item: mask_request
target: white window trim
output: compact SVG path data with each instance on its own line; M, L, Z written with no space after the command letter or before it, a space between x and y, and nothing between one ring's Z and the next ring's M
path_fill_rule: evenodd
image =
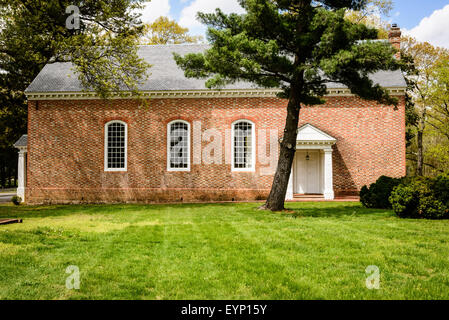
M168 123L167 126L167 171L170 172L190 172L191 168L191 132L190 123L186 121L178 119L179 120L174 120ZM172 124L176 123L178 122L183 123L187 125L188 132L187 135L188 139L187 148L187 160L188 158L187 168L171 168L170 165L170 145L171 131L170 129Z
M128 164L128 126L126 122L118 120L114 120L106 123L105 125L104 152L104 171L107 172L127 172ZM108 168L108 133L109 125L114 123L119 123L124 125L125 127L125 168Z
M231 126L231 172L255 172L256 158L256 138L255 131L256 133L254 121L253 123L252 121L245 119L240 119L238 120L233 122ZM249 168L235 168L235 140L234 142L235 135L235 131L234 126L239 123L241 123L242 122L246 122L251 124L252 128L251 134L252 136L252 144L251 167Z

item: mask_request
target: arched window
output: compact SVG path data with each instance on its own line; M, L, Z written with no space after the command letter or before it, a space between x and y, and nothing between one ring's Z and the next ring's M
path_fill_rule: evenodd
M245 120L238 120L232 124L232 171L255 171L255 125L251 121Z
M114 120L109 122L105 126L105 171L127 171L127 126L126 122Z
M167 142L168 146L167 158L168 162L168 171L190 171L190 123L180 120L175 120L168 124Z

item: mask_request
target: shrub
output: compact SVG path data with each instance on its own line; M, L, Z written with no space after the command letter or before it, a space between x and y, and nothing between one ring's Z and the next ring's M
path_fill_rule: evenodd
M419 216L426 219L445 219L449 218L449 211L447 207L439 200L432 196L427 196L429 197L424 197L419 200L419 204L418 211Z
M389 198L393 189L401 183L403 179L399 179L383 176L382 175L379 179L368 188L367 186L362 187L360 194L360 200L363 205L368 208L387 209L392 209L391 204Z
M425 187L418 180L414 182L409 184L402 184L394 188L389 199L390 202L394 211L399 217L404 218L419 218L418 209L420 196L423 190L419 191L419 189Z
M437 219L449 219L449 208L447 204L447 194L448 190L444 189L448 182L447 175L445 176L440 176L435 179L423 178L416 178L409 182L400 185L395 188L391 194L389 201L390 200L393 209L398 216L402 218L414 218Z
M17 206L21 204L22 200L21 197L17 196L13 196L11 200L13 204Z
M362 204L366 207L369 207L369 205L371 202L370 194L369 189L366 185L362 187L360 193L360 200Z
M449 207L449 171L438 176L434 181L432 185L432 188L437 199L441 201L443 203L448 207Z

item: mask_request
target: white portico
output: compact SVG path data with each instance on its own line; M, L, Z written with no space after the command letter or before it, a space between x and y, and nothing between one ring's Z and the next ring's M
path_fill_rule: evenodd
M286 200L293 200L295 195L323 195L325 200L333 200L335 197L333 186L333 171L332 158L333 146L337 141L336 139L315 127L310 124L306 124L298 129L296 152L294 160L286 196Z
M18 165L18 181L17 196L18 196L23 200L21 201L25 201L26 176L27 154L27 150L28 140L27 135L23 135L13 146L19 150Z

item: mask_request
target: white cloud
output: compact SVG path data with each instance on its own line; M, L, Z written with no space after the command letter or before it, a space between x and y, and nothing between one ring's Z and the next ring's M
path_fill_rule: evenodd
M150 23L157 19L157 18L161 16L165 16L170 17L170 7L169 0L151 0L145 7L144 9L140 11L142 13L141 20L145 23Z
M204 34L206 28L199 22L196 19L197 12L211 13L215 11L216 8L220 8L223 12L228 13L245 13L244 9L238 4L237 0L194 0L193 2L182 10L179 22L181 26L189 28L192 34Z
M420 41L425 41L430 43L436 46L444 47L449 49L449 5L446 5L443 9L437 10L432 13L429 17L422 19L418 26L410 30L406 30L403 32L414 37Z

